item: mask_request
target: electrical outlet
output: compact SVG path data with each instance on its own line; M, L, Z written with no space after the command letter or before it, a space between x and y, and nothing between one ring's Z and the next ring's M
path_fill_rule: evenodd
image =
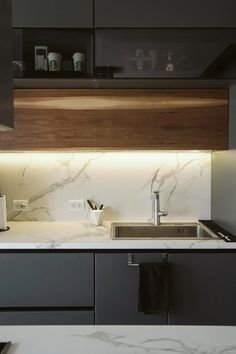
M28 200L13 200L13 210L24 211L29 209L29 207Z
M84 204L84 200L69 200L69 211L76 211L83 212L85 208Z

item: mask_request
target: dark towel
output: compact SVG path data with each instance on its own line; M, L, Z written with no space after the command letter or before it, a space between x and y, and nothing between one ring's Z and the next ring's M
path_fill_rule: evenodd
M167 262L163 262L159 263L143 263L139 265L139 283L138 306L138 311L147 314L165 314L167 310L168 292L168 287Z

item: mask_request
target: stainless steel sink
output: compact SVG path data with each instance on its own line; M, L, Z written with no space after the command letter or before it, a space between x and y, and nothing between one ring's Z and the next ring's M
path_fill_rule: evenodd
M163 239L168 240L172 239L183 240L189 240L200 239L204 240L219 239L216 235L205 227L197 223L181 223L167 224L163 224L156 226L152 224L148 223L112 223L111 232L112 238L117 240L120 239L124 240L139 239Z

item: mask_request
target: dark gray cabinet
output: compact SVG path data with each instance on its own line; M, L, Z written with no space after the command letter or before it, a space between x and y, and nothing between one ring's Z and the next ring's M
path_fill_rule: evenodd
M45 27L49 28L54 27L67 27L72 28L93 27L93 0L40 0L42 1L34 0L12 0L13 8L13 27Z
M138 266L132 266L128 265L128 253L120 254L112 253L114 254L96 254L95 259L95 281L96 285L95 306L95 324L102 325L143 325L147 324L152 325L167 325L167 311L165 315L148 315L138 312L137 308L139 280L138 271L139 271ZM158 253L149 253L145 254L139 253L133 253L133 260L135 263L148 262L161 262L163 259L163 255Z
M0 0L0 41L1 45L0 62L0 130L4 130L13 127L13 87L12 64L12 42L11 19L11 2L7 0Z
M0 282L1 286L0 297L0 308L31 308L54 307L94 307L94 255L91 253L0 253Z
M188 254L170 254L168 258L169 260L169 324L174 325L236 325L236 308L235 304L236 294L236 285L234 277L234 270L236 267L236 254L223 254L219 253L213 254Z
M235 15L236 9L236 4L235 0L206 0L202 1L196 0L123 0L116 1L106 0L95 0L95 25L98 27L144 27L167 27L172 28L177 27L181 28L186 27L207 27L220 27L225 28L236 27L236 19Z
M19 252L0 253L0 325L88 325L94 324L94 253L75 253L43 252L37 253Z
M236 286L233 276L233 271L236 267L236 254L229 252L202 252L198 253L178 252L161 253L157 252L135 252L130 254L126 252L115 252L111 253L103 252L94 253L43 251L37 252L0 252L0 325L87 325L91 324L106 325L236 325ZM166 310L162 309L162 315L148 315L137 311L139 280L139 268L136 264L145 263L160 263L168 260L168 293L165 298ZM128 264L131 258L134 265Z
M235 37L236 39L236 30L228 29L167 29L133 28L126 29L114 28L112 29L97 29L95 36L95 72L97 78L130 79L155 79L208 79L219 78L223 79L236 78L236 67L234 58L236 50Z
M137 311L138 288L138 267L132 266L128 266L127 261L128 254L115 254L97 254L95 260L96 272L95 323L98 324L110 325L114 324L121 325L132 324L136 325L141 324L200 325L236 325L236 308L235 304L236 294L236 285L232 273L236 266L236 254L230 253L168 253L168 310L166 316L145 315ZM134 259L136 263L147 262L160 262L163 256L159 253L144 254L134 253Z

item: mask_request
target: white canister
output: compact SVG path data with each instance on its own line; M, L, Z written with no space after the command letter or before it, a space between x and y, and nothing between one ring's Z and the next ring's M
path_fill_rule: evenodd
M82 72L85 71L85 63L86 57L84 53L77 52L75 53L74 53L72 57L73 59L74 67L74 71Z
M62 57L60 53L52 52L51 51L48 55L48 65L49 71L61 71L61 67Z
M6 230L7 228L7 219L6 202L6 196L4 195L0 195L0 230Z

